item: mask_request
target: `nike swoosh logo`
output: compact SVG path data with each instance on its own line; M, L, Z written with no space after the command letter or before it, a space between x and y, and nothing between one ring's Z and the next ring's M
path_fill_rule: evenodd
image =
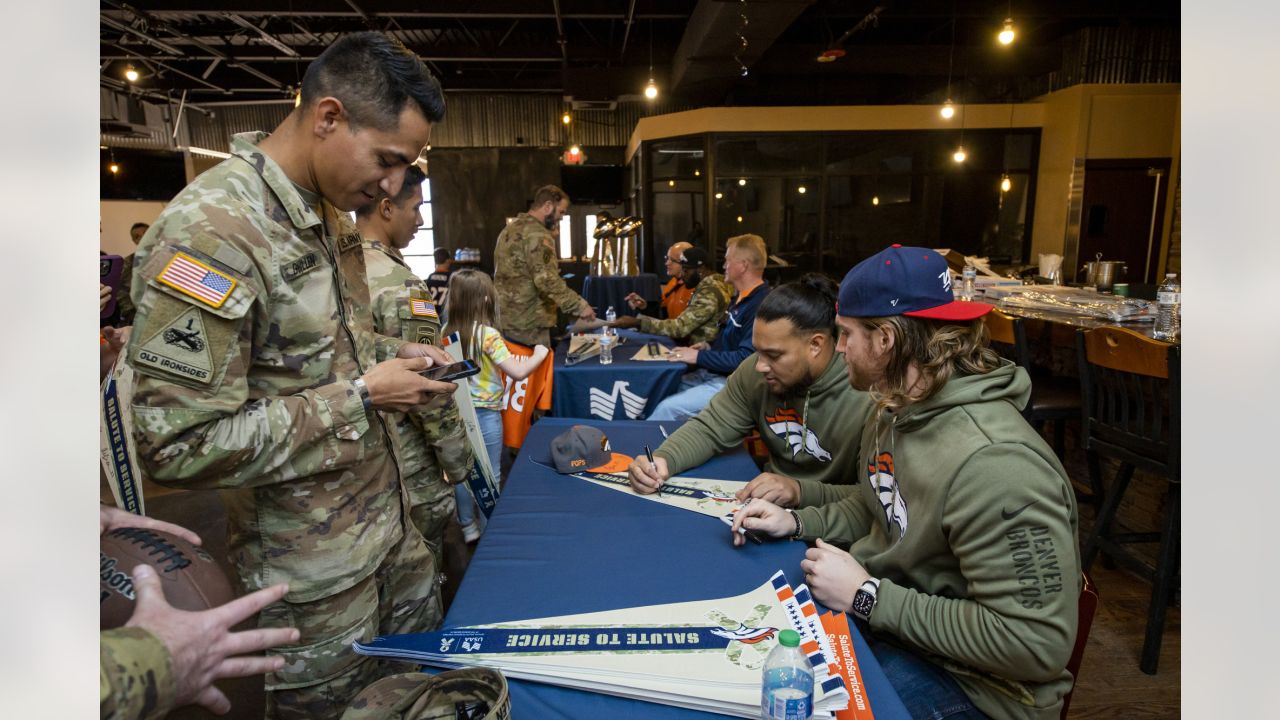
M1016 517L1036 502L1032 501L1020 508L1012 512L1002 509L1001 515L1004 520L1010 520Z

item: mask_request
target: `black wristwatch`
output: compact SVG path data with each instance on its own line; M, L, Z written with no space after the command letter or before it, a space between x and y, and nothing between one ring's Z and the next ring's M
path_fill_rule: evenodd
M874 578L869 578L858 589L854 597L851 609L851 613L859 620L867 621L876 604L878 589L880 581Z

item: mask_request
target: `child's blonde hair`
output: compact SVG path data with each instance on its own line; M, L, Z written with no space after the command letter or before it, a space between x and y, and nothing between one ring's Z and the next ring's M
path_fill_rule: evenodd
M499 327L499 316L496 303L496 290L492 278L482 271L468 268L453 272L449 280L447 294L447 332L458 332L464 358L474 360L481 354L481 326Z

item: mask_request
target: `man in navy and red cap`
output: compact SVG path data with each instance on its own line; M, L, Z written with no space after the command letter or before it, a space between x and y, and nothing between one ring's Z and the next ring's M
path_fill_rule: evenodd
M733 542L741 545L738 526L778 536L815 541L801 565L814 596L827 607L850 612L870 630L869 645L914 717L1057 718L1073 680L1065 668L1075 640L1081 580L1074 495L1067 476L1053 451L1019 414L1031 394L1028 374L989 349L982 317L990 305L953 300L950 271L943 257L931 249L895 245L856 265L844 278L838 295L837 322L851 386L870 392L876 407L863 430L857 481L844 498L823 506L786 510L756 498L736 515Z

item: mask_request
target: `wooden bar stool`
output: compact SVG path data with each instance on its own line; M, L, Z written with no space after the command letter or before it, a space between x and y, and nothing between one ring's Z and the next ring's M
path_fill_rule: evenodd
M1101 486L1101 457L1111 457L1119 462L1117 473L1105 492L1094 528L1087 539L1082 556L1083 568L1088 571L1099 550L1138 569L1154 581L1140 666L1144 673L1156 673L1167 607L1179 576L1180 540L1180 347L1157 341L1127 329L1102 326L1077 335L1084 411L1082 418L1084 445L1093 487ZM1160 532L1119 533L1113 527L1119 505L1137 468L1162 476L1168 481L1166 511ZM1157 541L1160 545L1154 571L1125 550L1126 543Z
M1065 424L1080 417L1081 399L1078 383L1044 373L1035 372L1032 366L1030 349L1024 319L993 310L984 315L984 319L993 348L1025 370L1032 379L1032 394L1022 415L1038 431L1042 430L1046 422L1051 423L1054 431L1053 447L1060 460L1065 456Z

